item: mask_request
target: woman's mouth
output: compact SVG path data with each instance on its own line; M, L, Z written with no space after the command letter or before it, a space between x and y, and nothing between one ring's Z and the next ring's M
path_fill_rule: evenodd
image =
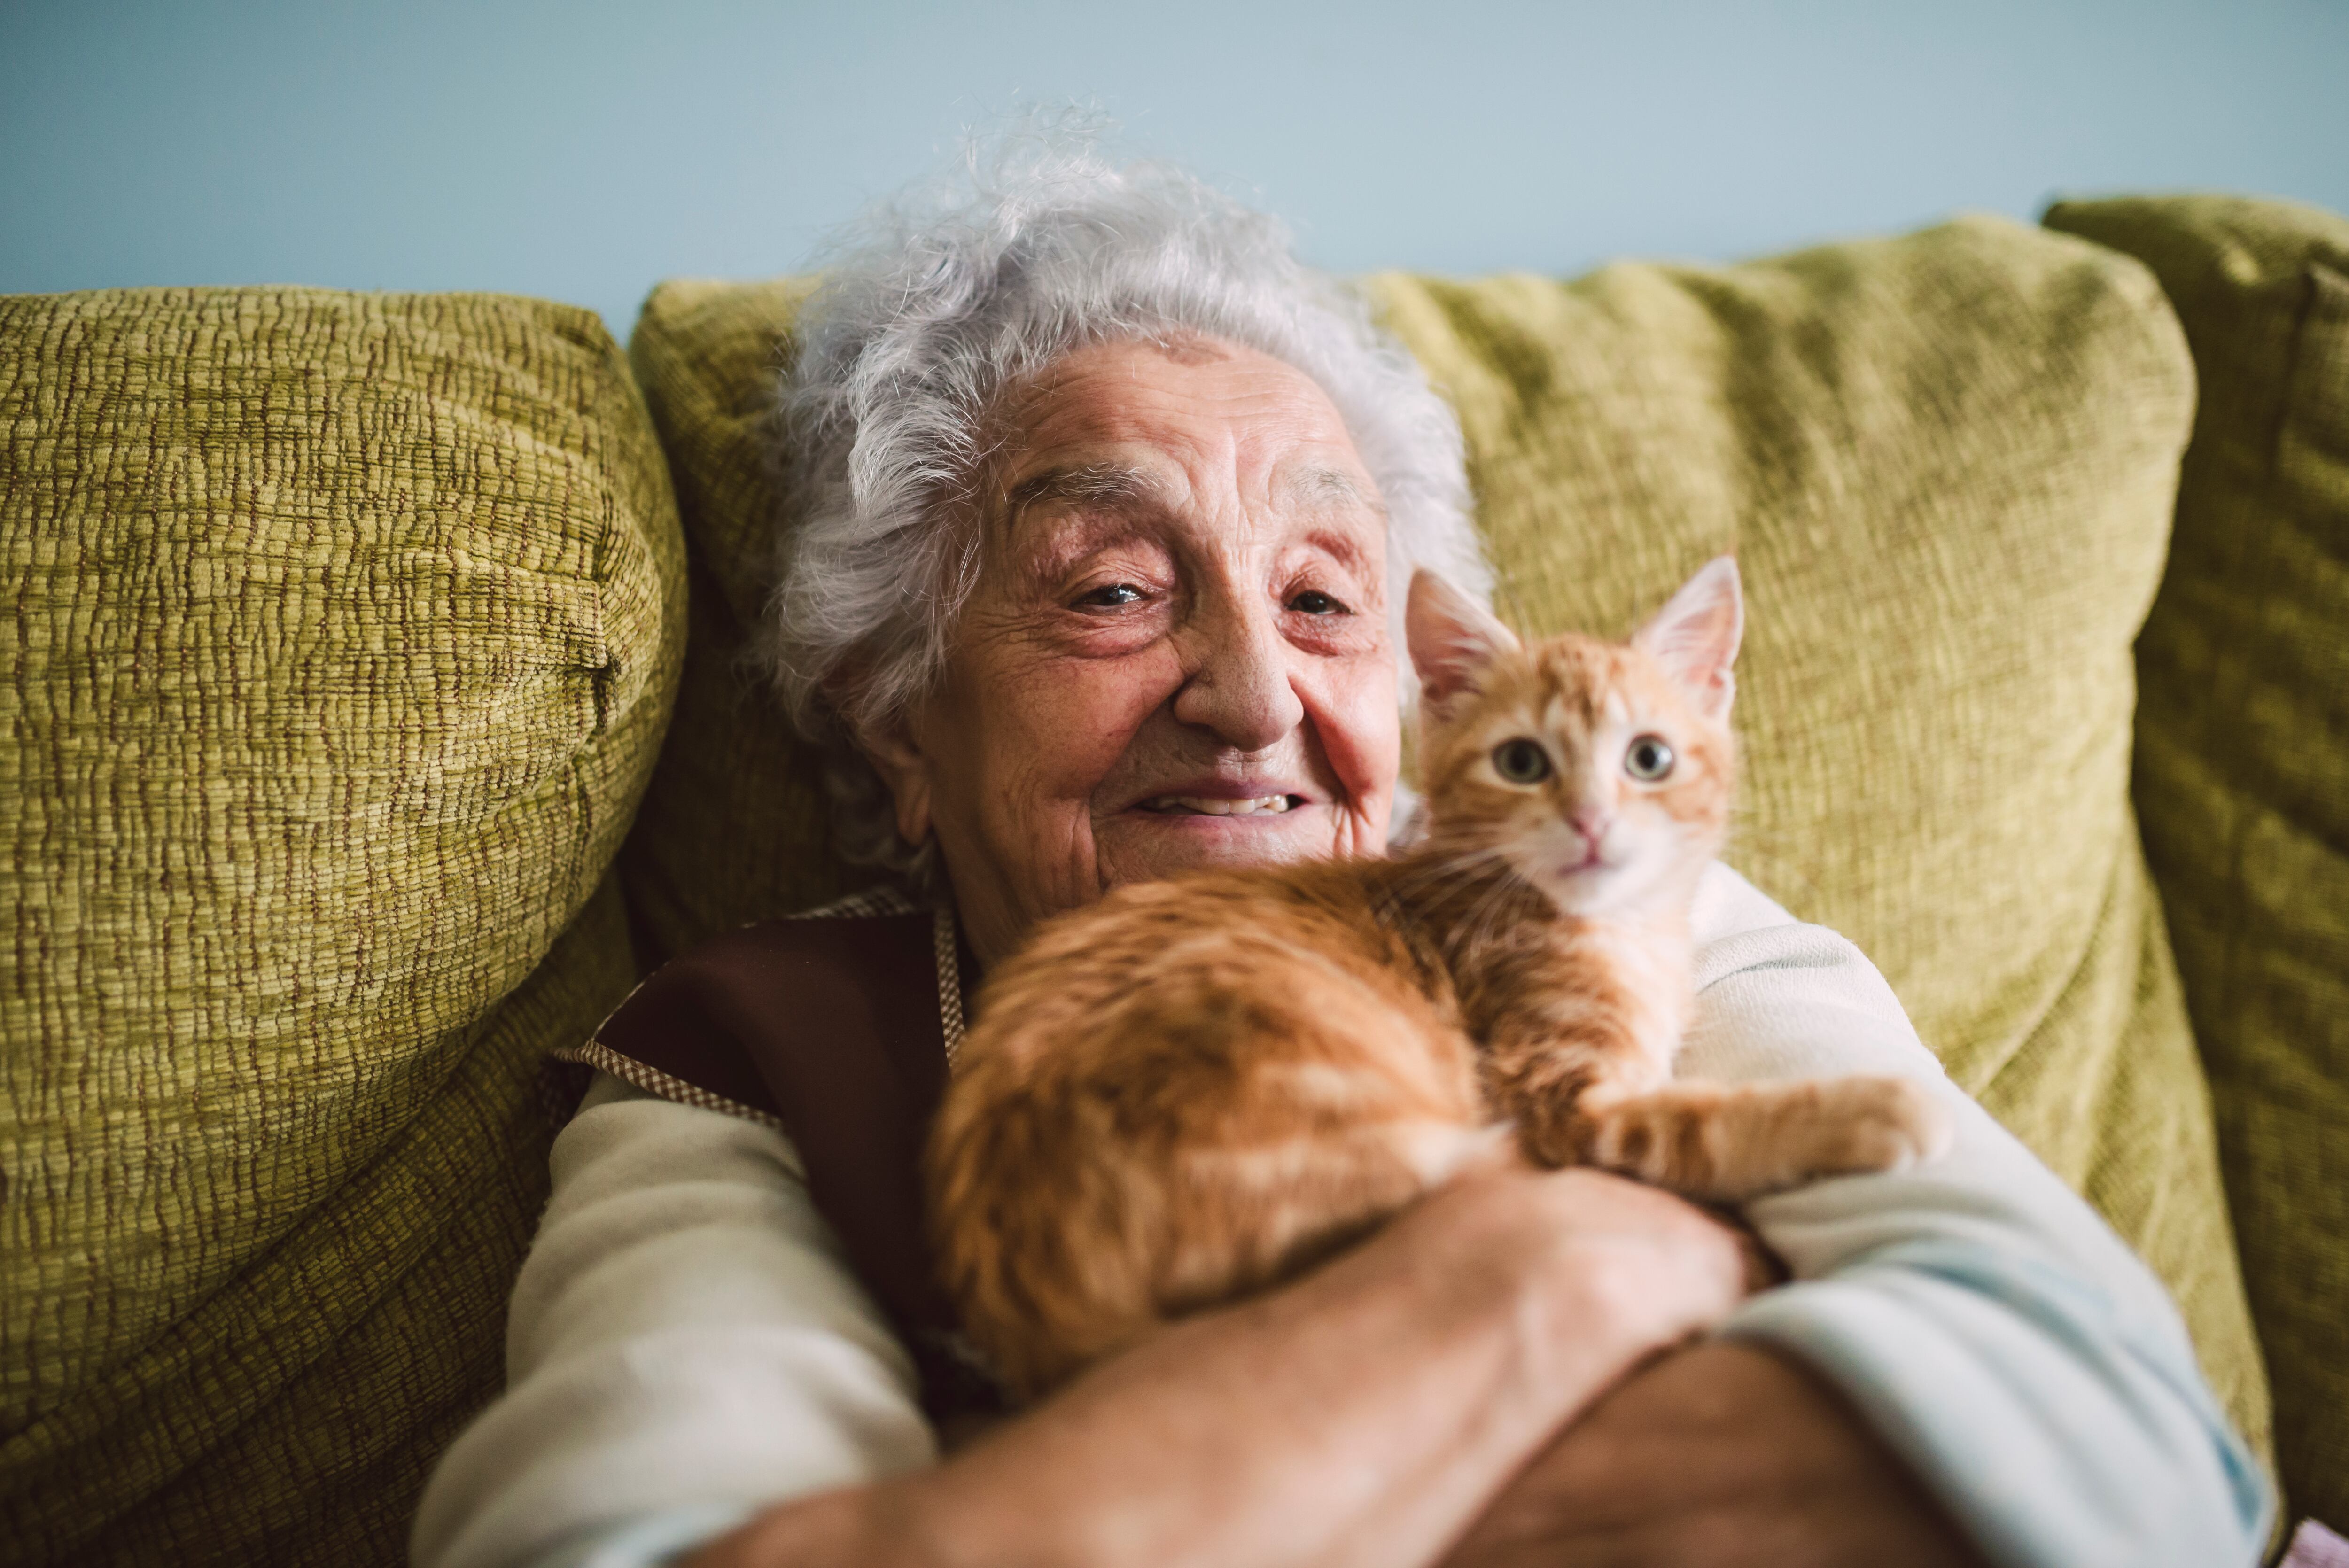
M1226 799L1204 796L1173 794L1146 799L1138 804L1140 810L1155 813L1230 817L1285 813L1302 802L1299 796L1281 794L1237 799Z

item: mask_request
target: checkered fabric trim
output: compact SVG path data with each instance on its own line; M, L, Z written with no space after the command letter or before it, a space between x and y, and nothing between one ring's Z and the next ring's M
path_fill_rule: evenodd
M945 1052L950 1074L965 1035L965 1018L957 949L957 924L950 904L940 903L935 913L934 946Z
M881 886L846 896L816 909L798 913L786 917L796 920L879 917L914 913L916 907L905 895L892 887Z
M550 1054L556 1059L581 1064L610 1074L644 1091L667 1099L730 1115L778 1130L786 1130L778 1117L710 1092L610 1049L595 1040L581 1046L560 1047Z

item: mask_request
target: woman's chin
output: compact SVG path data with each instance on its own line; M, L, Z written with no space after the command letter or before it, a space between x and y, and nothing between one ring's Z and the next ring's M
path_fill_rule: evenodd
M1268 865L1330 856L1343 851L1342 814L1329 805L1299 805L1285 811L1227 815L1130 809L1095 821L1095 845L1107 883L1153 880L1193 870Z

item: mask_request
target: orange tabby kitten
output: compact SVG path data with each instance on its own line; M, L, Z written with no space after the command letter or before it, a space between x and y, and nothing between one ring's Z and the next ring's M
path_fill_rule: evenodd
M1940 1109L1909 1079L1857 1077L1732 1087L1671 1079L1671 1060L1693 1006L1690 908L1700 873L1724 843L1732 787L1731 671L1744 614L1733 562L1709 564L1627 645L1570 634L1528 648L1473 603L1425 572L1412 585L1406 628L1422 688L1427 834L1401 856L1209 873L1130 887L1048 923L986 983L931 1139L927 1170L936 1253L970 1339L1017 1394L1037 1394L1170 1317L1269 1284L1363 1233L1492 1144L1488 1128L1506 1120L1533 1161L1600 1165L1704 1199L1738 1200L1826 1173L1888 1170L1935 1156L1948 1140Z

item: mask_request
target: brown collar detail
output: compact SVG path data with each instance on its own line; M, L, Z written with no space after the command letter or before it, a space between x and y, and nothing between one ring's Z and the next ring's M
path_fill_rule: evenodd
M934 1277L924 1224L920 1152L947 1081L950 1021L958 1036L963 982L978 973L950 923L895 899L869 898L806 917L759 923L701 944L655 972L600 1028L592 1046L564 1054L661 1096L776 1125L794 1141L813 1202L839 1235L851 1264L915 1353L933 1415L967 1410L981 1400L950 1351L956 1319Z

